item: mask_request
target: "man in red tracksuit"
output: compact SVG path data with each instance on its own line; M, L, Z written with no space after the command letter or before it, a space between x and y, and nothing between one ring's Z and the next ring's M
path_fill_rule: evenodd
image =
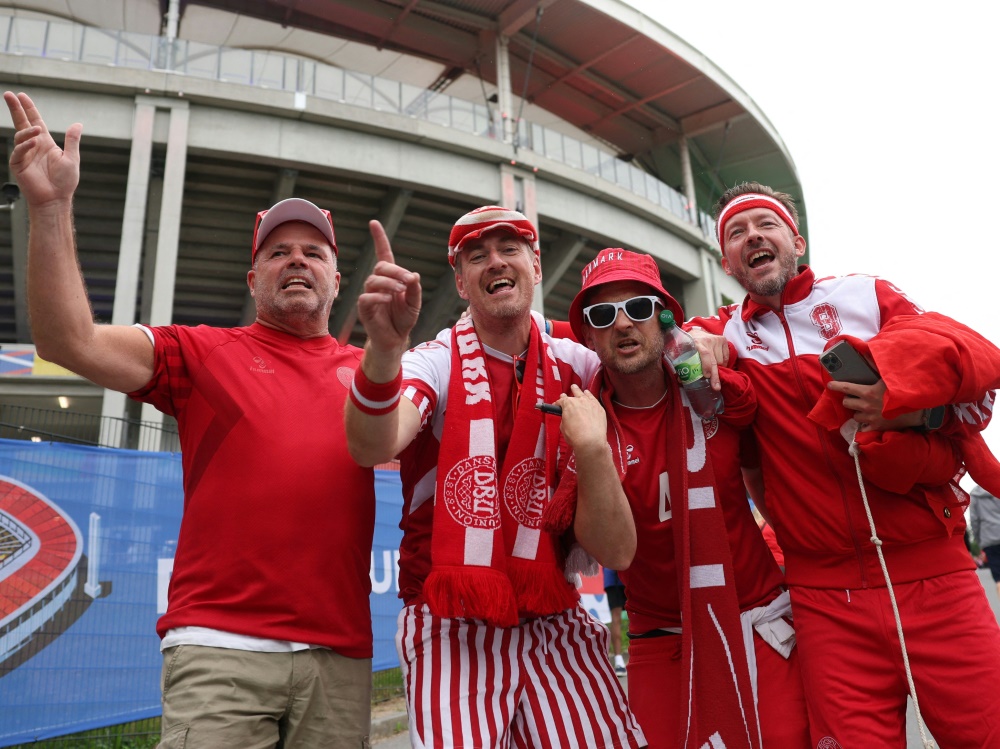
M754 383L760 402L754 427L761 465L745 472L756 503L763 505L785 555L813 742L817 747L904 746L907 678L889 597L864 506L853 459L845 437L810 420L807 416L827 389L839 393L861 427L858 442L868 430L905 430L917 465L930 440L983 428L991 412L994 394L949 408L939 434L926 434L928 410L886 419L893 391L885 383L911 379L906 361L876 360L883 380L872 386L827 382L818 358L831 339L845 335L869 342L888 326L904 326L930 317L889 282L865 275L817 279L809 267L796 265L807 245L798 232L798 215L790 197L753 182L727 190L715 208L724 269L750 292L743 302L720 310L719 318L693 319L689 324L723 336L737 350L738 366ZM907 484L901 492L882 489L869 478L864 485L899 609L909 660L921 710L932 733L943 746L968 747L1000 746L1000 696L988 689L966 689L967 683L994 684L1000 679L1000 633L963 542L965 493L952 481ZM946 335L958 352L990 344L956 322Z

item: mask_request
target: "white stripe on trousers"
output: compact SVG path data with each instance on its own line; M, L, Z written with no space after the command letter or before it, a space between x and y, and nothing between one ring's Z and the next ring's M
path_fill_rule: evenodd
M469 747L529 749L542 746L557 749L581 747L638 747L646 745L642 732L625 703L625 696L608 657L608 630L579 606L506 629L490 626L479 620L438 618L430 614L426 606L406 606L398 617L397 645L407 697L411 743L415 749L445 749Z

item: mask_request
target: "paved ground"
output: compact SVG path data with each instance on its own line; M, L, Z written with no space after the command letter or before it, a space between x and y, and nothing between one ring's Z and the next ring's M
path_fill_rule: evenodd
M1000 622L1000 598L998 598L996 587L987 569L980 569L978 573L994 611ZM410 745L408 733L404 731L388 738L374 740L372 745L384 749L409 749ZM921 749L922 745L915 718L911 709L908 714L907 749ZM400 724L405 726L405 713L397 716L392 716ZM622 678L623 683L627 690L627 680Z

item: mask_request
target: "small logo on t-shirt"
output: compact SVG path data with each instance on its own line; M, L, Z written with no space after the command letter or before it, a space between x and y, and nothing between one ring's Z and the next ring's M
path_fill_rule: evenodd
M719 426L719 418L715 416L709 420L702 420L702 424L706 440L711 439L718 432Z
M253 363L250 367L250 372L265 374L272 374L276 371L268 365L271 364L260 356L253 356Z
M627 465L634 465L640 463L640 457L633 458L632 456L634 449L634 445L630 444L626 446L626 459Z
M828 736L821 739L816 745L816 749L843 749L836 739Z

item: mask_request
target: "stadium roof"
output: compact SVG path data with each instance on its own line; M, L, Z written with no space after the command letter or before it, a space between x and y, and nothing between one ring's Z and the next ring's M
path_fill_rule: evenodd
M235 48L275 50L409 83L474 101L491 98L496 85L495 38L498 33L509 38L510 74L515 101L526 103L520 114L542 125L582 132L672 186L682 185L678 141L686 135L700 208L707 210L725 187L752 178L794 195L802 208L803 230L807 229L805 207L794 163L778 133L750 96L707 58L664 27L619 0L180 0L177 37ZM153 34L163 34L170 5L168 0L103 0L99 3L58 0L1 1L17 13L34 11L92 26Z

